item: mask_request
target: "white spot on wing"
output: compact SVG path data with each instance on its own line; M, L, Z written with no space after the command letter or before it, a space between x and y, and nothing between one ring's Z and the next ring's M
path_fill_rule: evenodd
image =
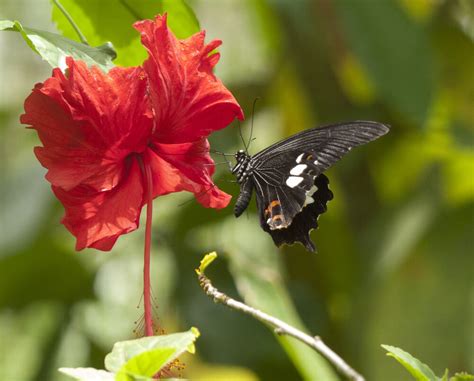
M300 184L303 180L303 177L295 176L290 176L286 181L286 185L290 187L291 188L293 188Z
M306 198L303 207L304 207L309 204L313 203L315 201L312 197L312 196L317 190L318 189L316 185L313 185L307 193L306 191Z
M313 185L307 193L308 194L306 195L311 197L318 189L316 185Z
M314 163L315 165L319 164L318 160L315 160Z
M296 159L296 162L299 163L301 162L302 158L304 155L304 153L300 154Z
M298 176L302 173L303 173L307 166L306 164L298 164L298 165L292 168L290 172L291 175Z

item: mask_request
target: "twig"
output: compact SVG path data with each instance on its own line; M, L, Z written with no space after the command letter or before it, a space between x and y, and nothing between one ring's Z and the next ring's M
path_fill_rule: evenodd
M214 301L225 305L232 309L245 313L266 324L274 328L274 332L279 335L288 335L304 343L314 349L325 358L344 376L349 380L358 381L365 381L364 377L359 374L351 367L337 354L329 347L325 344L319 336L313 337L301 331L279 319L255 308L249 306L230 297L223 293L213 286L209 278L205 277L204 270L208 264L214 260L217 255L214 252L206 256L201 263L200 268L196 270L198 275L199 283L201 287L209 297L213 298Z
M86 45L89 45L87 40L86 38L81 31L77 24L76 24L71 16L58 0L52 0L53 2L63 14L69 22L77 34L82 43Z

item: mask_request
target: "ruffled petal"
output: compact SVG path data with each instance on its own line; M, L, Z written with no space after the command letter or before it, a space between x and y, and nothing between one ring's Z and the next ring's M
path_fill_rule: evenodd
M220 190L212 181L211 176L214 171L214 163L208 152L209 146L206 139L202 139L193 143L169 144L156 144L153 148L149 150L146 156L147 163L151 167L153 174L153 181L154 197L166 194L185 190L193 193L199 203L206 207L219 209L227 206L231 200L231 196Z
M243 119L243 112L234 97L214 75L211 71L219 58L219 53L210 53L222 43L216 40L207 45L204 44L205 31L198 33L185 40L178 40L168 28L166 22L166 16L156 16L154 21L146 20L135 23L134 27L141 33L142 42L148 51L149 55L143 66L150 80L150 93L156 121L155 138L161 142L166 143L176 143L191 142L207 136L212 132L224 128L235 118Z
M88 68L85 63L67 58L68 70L66 76L58 69L53 69L53 76L41 84L37 84L25 102L25 113L21 117L21 122L29 125L37 131L43 146L35 148L35 153L42 165L48 169L46 177L53 185L68 191L80 185L87 185L98 191L111 189L119 183L123 167L123 161L131 152L143 152L152 129L152 116L146 96L147 86L146 76L141 68L114 68L106 74L96 67Z
M76 238L76 250L81 250L88 247L106 251L110 250L119 236L137 229L141 210L143 203L143 184L141 172L137 160L129 161L129 167L122 177L122 181L112 190L103 192L98 192L87 186L81 185L69 191L53 186L53 191L65 208L65 215L62 222Z

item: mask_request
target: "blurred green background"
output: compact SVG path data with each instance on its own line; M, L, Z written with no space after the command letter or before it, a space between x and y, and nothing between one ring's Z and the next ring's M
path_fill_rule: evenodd
M314 353L288 339L277 338L260 323L211 302L198 286L194 270L205 252L217 250L221 258L209 268L209 276L221 290L316 334L370 380L409 380L409 375L392 359L386 358L380 344L399 346L430 365L439 376L447 366L452 371L474 371L474 263L473 259L474 139L474 6L472 1L424 0L197 0L189 2L209 40L216 38L224 40L216 73L235 95L247 114L242 133L248 137L253 100L260 97L255 110L253 153L279 139L315 125L359 119L374 120L390 124L393 130L380 140L355 150L327 172L335 197L312 236L318 247L318 254L308 253L299 245L276 250L269 235L260 230L254 204L240 219L234 219L231 206L221 211L202 209L189 194L175 194L155 200L152 278L160 327L169 333L197 326L201 332L195 356L186 357L182 376L205 380L337 380L334 371ZM114 342L134 337L135 323L140 317L143 228L121 238L111 253L89 250L74 252L74 239L59 222L63 212L60 203L54 198L31 148L39 144L36 135L19 124L23 101L35 83L43 81L51 74L51 68L28 48L18 34L4 31L0 35L0 379L8 381L61 381L66 379L55 370L60 366L103 366L103 358ZM118 65L139 64L145 56L130 25L137 19L123 8L124 0L84 1L70 13L89 15L76 20L95 44L111 40L119 51ZM17 19L26 26L57 32L51 18L51 4L46 0L0 0L0 19ZM212 146L219 151L232 152L242 147L237 125L211 136ZM216 176L219 186L236 197L238 190L225 166L220 166ZM128 5L140 7L138 14L148 18L156 12L157 1L129 0ZM122 12L124 21L117 27L116 12Z

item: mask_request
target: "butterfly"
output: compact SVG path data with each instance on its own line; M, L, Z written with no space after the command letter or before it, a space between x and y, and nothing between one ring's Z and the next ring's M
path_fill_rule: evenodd
M237 218L246 210L255 189L257 207L261 226L264 231L270 234L276 246L300 242L310 251L315 252L316 248L309 235L311 230L317 228L319 216L327 210L327 202L333 198L333 194L329 188L329 179L322 173L339 160L354 147L368 143L386 134L390 130L387 125L370 121L354 121L305 130L274 144L251 157L246 150L239 150L235 155L236 163L231 170L235 176L240 187L240 192L234 207L234 213Z

